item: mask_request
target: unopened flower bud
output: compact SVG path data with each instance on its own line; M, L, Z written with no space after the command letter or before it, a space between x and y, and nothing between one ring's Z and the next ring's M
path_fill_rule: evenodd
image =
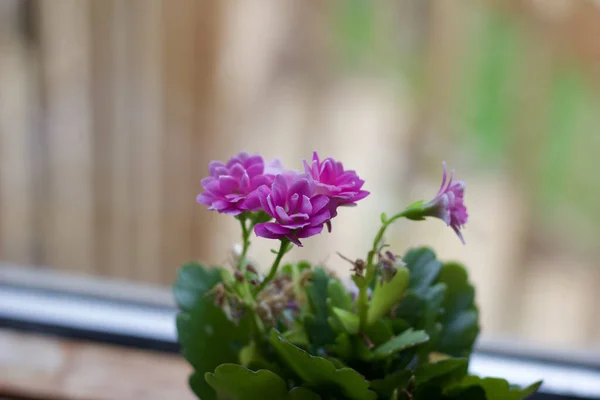
M251 273L257 275L258 275L258 271L250 264L249 263L246 267L246 270Z
M237 281L239 282L243 282L245 278L242 272L238 270L235 270L234 272L234 276Z

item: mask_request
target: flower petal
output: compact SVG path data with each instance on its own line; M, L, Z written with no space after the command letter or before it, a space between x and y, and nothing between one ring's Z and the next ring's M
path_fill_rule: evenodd
M254 231L257 236L272 239L278 239L284 236L282 235L276 234L274 233L265 226L265 225L269 223L259 223L254 226Z
M227 171L225 164L219 161L211 161L209 164L209 174L214 177L216 177L220 175L219 171L223 171L223 170Z
M325 209L319 213L310 217L310 225L313 226L321 225L331 218L331 215L329 210Z
M277 219L281 222L282 222L286 223L290 221L290 218L284 208L280 206L276 206L275 210L277 215Z
M273 184L271 189L271 197L274 206L285 205L286 197L288 190L288 185L286 180L284 176L280 174L276 176Z
M312 210L313 214L318 212L329 204L330 200L329 196L323 195L318 195L311 198Z
M302 229L295 234L299 238L305 238L316 235L322 232L323 226L324 225L319 225L321 226L317 226L307 227Z
M303 178L296 179L292 184L289 189L289 193L292 194L298 194L301 196L309 196L309 197L313 194L310 189L311 189L309 181L306 178L302 177Z
M227 193L231 193L233 191L238 188L238 180L231 176L222 176L218 179L219 185L219 189L223 192Z
M306 196L302 196L301 205L298 210L299 213L310 214L314 213L313 212L313 207L310 199Z

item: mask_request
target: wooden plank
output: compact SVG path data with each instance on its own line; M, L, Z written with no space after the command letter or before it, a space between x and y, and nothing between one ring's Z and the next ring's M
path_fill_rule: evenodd
M131 257L133 244L131 225L130 201L133 190L130 164L131 138L131 80L132 70L129 64L131 43L130 32L131 3L115 0L108 1L92 1L92 12L93 65L94 111L95 194L96 204L95 217L97 237L95 251L95 257L101 273L116 277L132 277Z
M191 252L192 224L192 208L195 204L195 197L190 187L192 179L192 142L195 126L195 69L197 65L195 55L196 24L195 2L191 0L182 0L164 5L164 41L163 45L164 57L164 137L162 159L162 227L163 233L161 262L163 266L162 278L165 282L172 281L174 272L183 262L189 260Z
M93 399L97 400L168 399L191 399L195 398L187 386L187 379L191 368L183 359L176 355L164 354L71 340L59 339L7 330L0 330L0 392L43 399L56 398L74 400Z
M110 99L112 106L111 147L110 180L111 184L110 244L108 270L111 276L124 277L132 277L131 262L130 257L134 243L131 233L130 201L134 198L130 196L132 179L130 166L131 136L130 130L131 96L130 77L132 73L129 66L131 45L129 19L131 3L120 0L112 0L111 30L110 43L113 58L110 67L112 72L110 84L112 89Z
M82 0L39 1L40 32L42 59L42 75L45 98L43 127L46 131L48 144L49 176L50 191L47 198L37 199L36 207L43 203L45 209L44 244L45 263L54 267L89 272L93 271L93 220L92 175L92 145L89 92L89 44L88 23L89 1Z
M22 4L15 0L10 0L2 3L0 10L0 89L0 255L2 259L29 265L33 259L34 234L33 227L32 155L31 149L33 121L35 117L34 70L31 65L31 57L24 39L20 34L17 22Z
M110 22L113 14L113 3L109 1L92 1L90 26L91 34L92 83L93 123L93 178L95 207L94 212L94 229L95 233L94 254L95 263L98 267L98 272L106 274L109 272L108 265L110 264L112 203L111 176L112 122L113 118L112 95L112 70L111 66L113 54L112 49L112 31Z
M133 0L131 18L131 69L136 72L131 74L132 93L132 110L131 149L132 171L130 212L133 217L134 241L131 248L133 273L136 279L157 283L161 281L161 200L161 176L162 172L161 151L165 133L163 129L162 73L163 35L163 0Z
M210 160L215 158L214 154L215 150L226 148L228 152L234 152L238 149L231 149L231 142L227 139L220 123L220 99L217 87L217 71L219 67L219 57L222 44L220 27L222 2L211 0L196 3L195 13L194 70L194 87L195 91L194 106L194 129L190 144L192 152L191 156L190 173L186 191L186 202L190 202L192 207L190 215L191 224L191 245L188 256L191 259L198 259L214 261L222 261L228 253L219 252L219 239L207 229L208 225L222 227L224 221L222 216L207 212L204 207L195 203L196 195L202 191L199 181L207 175L207 166ZM168 266L166 280L172 280L174 276L173 266Z

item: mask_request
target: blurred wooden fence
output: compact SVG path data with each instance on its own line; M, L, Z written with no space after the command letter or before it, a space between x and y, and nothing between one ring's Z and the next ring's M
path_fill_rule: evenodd
M551 26L574 26L571 19L540 20L528 1L494 2L502 12L522 11L524 40L505 28L505 19L479 3L411 0L382 2L382 6L333 14L332 8L343 9L344 1L326 3L331 7L313 2L175 0L1 0L0 5L0 259L12 262L166 284L171 283L177 266L190 259L222 260L233 237L234 224L205 211L194 203L208 160L227 158L233 150L246 149L291 160L309 156L313 148L343 159L364 175L375 197L344 218L343 228L298 255L321 260L329 256L332 248L360 254L381 210L396 210L424 181L435 182L439 171L430 168L449 156L460 171L471 171L472 219L469 249L457 249L454 237L431 232L442 256L465 258L480 289L485 327L494 332L518 334L571 344L600 343L600 325L592 305L599 300L592 283L598 282L596 230L600 216L594 204L581 202L591 212L583 220L592 230L571 236L573 218L551 222L562 234L540 223L539 193L559 193L564 203L598 198L598 191L570 177L586 174L599 135L588 136L600 123L593 110L595 91L570 84L568 73L564 86L556 60L575 55L590 65L598 61L595 41L580 42L597 24L568 40L580 43L570 52L543 37ZM467 142L487 161L499 157L505 167L490 173L460 152ZM412 224L409 231L398 228L392 241L402 246L423 242ZM412 58L420 60L401 82L385 72ZM341 47L348 57L341 67L334 45L337 29L350 38ZM378 64L345 65L361 56L374 64L381 53L392 55ZM257 257L270 245L257 240ZM561 292L567 280L570 296ZM423 192L434 193L437 182ZM545 303L561 310L551 313Z
M58 1L3 1L2 47L0 60L2 164L1 253L3 258L16 262L163 282L169 281L176 265L203 252L198 231L204 222L193 208L199 180L208 159L205 142L216 135L211 130L215 52L219 37L216 27L219 17L218 2L176 1L168 5L155 0L113 1L62 0Z

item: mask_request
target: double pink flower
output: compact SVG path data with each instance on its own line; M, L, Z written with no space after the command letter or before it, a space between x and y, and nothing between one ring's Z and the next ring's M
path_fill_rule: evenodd
M209 177L202 179L201 184L205 191L197 196L197 202L208 206L208 209L231 215L238 215L245 211L259 211L260 204L249 204L247 200L249 195L262 186L272 184L276 174L282 172L282 167L277 160L267 165L262 157L257 155L251 156L245 152L241 152L226 163L215 161L209 162Z

